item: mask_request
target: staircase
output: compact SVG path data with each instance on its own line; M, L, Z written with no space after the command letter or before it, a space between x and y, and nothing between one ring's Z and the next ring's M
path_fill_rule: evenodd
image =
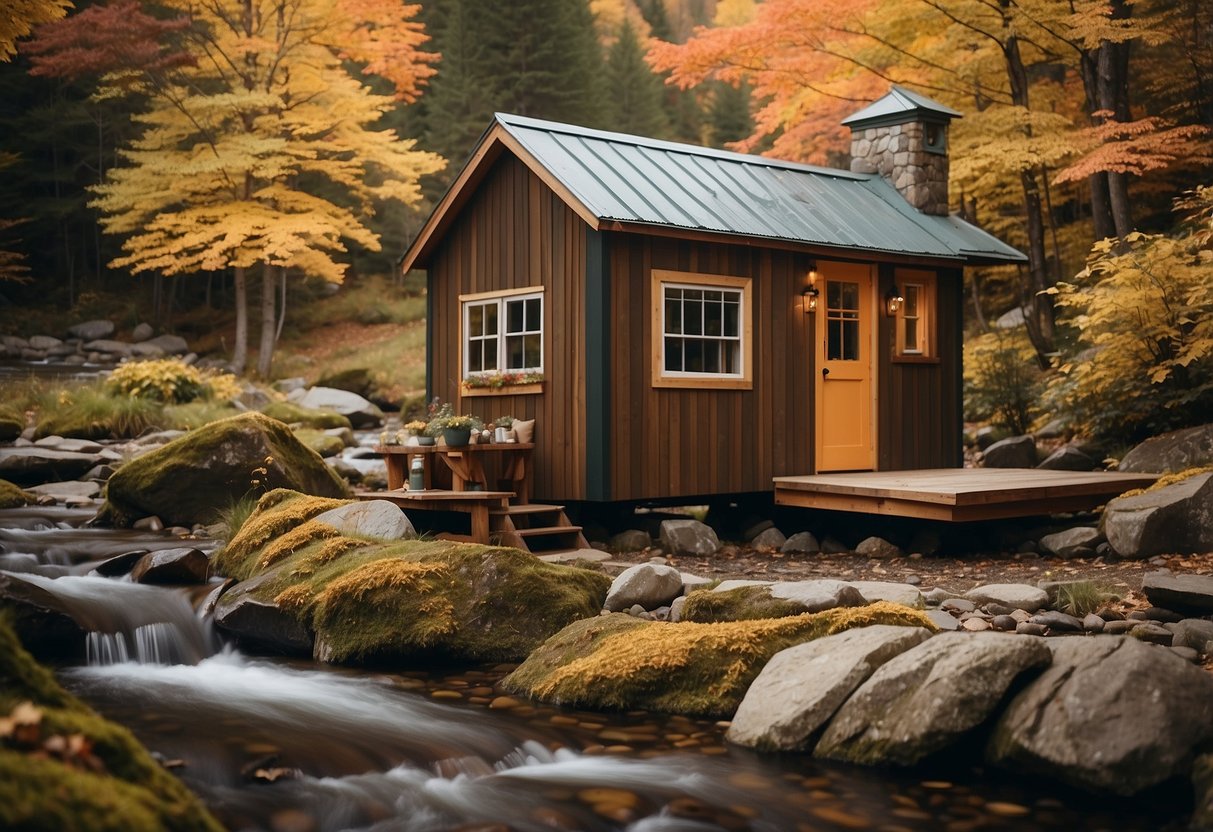
M590 548L582 532L582 527L571 524L562 505L531 504L511 505L489 510L490 536L502 546L510 546L539 555L565 551Z

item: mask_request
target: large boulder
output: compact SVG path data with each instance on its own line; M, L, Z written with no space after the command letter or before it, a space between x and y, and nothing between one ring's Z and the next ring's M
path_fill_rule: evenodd
M1174 473L1193 468L1213 465L1213 423L1172 432L1148 439L1128 452L1118 465L1118 470L1126 472L1165 473Z
M295 403L306 408L334 411L346 417L354 428L376 427L383 423L384 415L380 408L360 395L339 389L322 387L312 387Z
M618 613L575 622L547 641L501 683L506 690L557 704L596 709L643 709L679 714L726 717L734 712L751 683L772 656L791 646L858 627L880 624L931 628L923 614L883 602L876 605L782 618L705 624L682 621L670 624L647 621Z
M389 540L395 540L416 537L416 532L412 524L398 505L386 500L371 500L346 504L319 514L313 519L317 522L327 524L343 535L371 537Z
M632 566L615 578L604 601L604 609L613 612L628 610L637 603L647 611L670 604L682 592L683 578L680 571L670 566L646 563Z
M1213 735L1213 677L1169 651L1121 636L1097 636L1089 638L1048 640L1053 665L1014 698L996 724L986 755L991 762L1019 771L1032 771L1085 788L1130 795L1187 772L1196 750Z
M1093 471L1097 466L1097 462L1081 450L1071 446L1066 446L1056 450L1039 464L1039 468L1049 470L1078 471Z
M1089 527L1076 527L1056 533L1045 535L1039 540L1040 548L1044 553L1062 558L1093 556L1096 548L1103 539L1103 535L1097 528Z
M95 453L78 453L42 447L0 447L0 477L20 485L29 485L77 479L105 460Z
M1145 574L1142 581L1142 591L1150 602L1154 606L1182 613L1204 616L1213 614L1213 576L1190 574L1182 574L1178 575L1167 572L1156 571Z
M112 321L101 319L86 321L69 327L68 332L69 336L86 341L108 338L115 330L115 326Z
M1213 551L1213 472L1190 477L1174 484L1150 490L1137 495L1117 498L1106 504L1103 520L1104 533L1113 550L1123 558L1138 559L1165 553L1204 553Z
M217 627L247 648L257 652L277 655L312 656L315 637L306 621L279 603L275 597L264 598L264 590L278 583L289 566L280 564L249 580L241 582L221 595L215 605L214 620Z
M709 556L715 554L720 548L719 540L714 530L709 526L699 521L691 519L666 520L661 523L659 538L662 549L675 555L688 555Z
M987 633L943 633L885 662L841 707L825 731L814 752L819 757L868 764L891 763L909 766L942 750L987 720L1019 675L1048 665L1051 657L1043 639Z
M987 468L1034 468L1037 463L1037 450L1035 440L1029 435L1022 435L1001 440L989 446L984 452L983 466Z
M140 583L163 584L192 584L205 583L208 576L209 564L209 557L199 549L190 547L181 547L150 552L140 558L131 571L131 579Z
M189 526L213 521L218 513L252 490L284 488L324 497L345 497L345 483L315 453L301 444L284 424L257 413L248 413L211 423L123 465L107 483L107 500L99 515L98 522L127 527L144 516L159 516L166 524Z
M710 591L697 591L689 594L681 612L682 620L705 623L777 618L824 611L844 607L857 607L866 605L868 601L854 586L840 581L824 579L820 580L778 582L738 581L725 581Z
M149 346L157 347L166 354L173 355L186 355L189 351L189 347L185 339L177 335L169 334L163 334L147 340L143 343Z
M852 630L792 647L778 653L769 661L747 691L732 720L726 739L734 743L770 751L804 751L810 738L827 722L853 691L884 663L930 637L932 633L926 628L877 625Z

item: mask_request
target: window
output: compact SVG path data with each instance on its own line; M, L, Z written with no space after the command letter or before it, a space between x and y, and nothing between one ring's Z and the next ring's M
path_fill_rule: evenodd
M936 293L935 277L932 273L899 270L896 274L903 300L896 319L895 352L897 357L908 360L921 359L933 359L935 355L935 323Z
M464 379L479 374L500 373L539 374L543 373L543 290L529 289L520 291L463 296L463 315Z
M928 122L924 124L924 148L929 152L940 154L945 154L947 151L947 126Z
M743 278L653 270L653 385L660 387L719 387L748 389L751 385L750 326L750 279Z

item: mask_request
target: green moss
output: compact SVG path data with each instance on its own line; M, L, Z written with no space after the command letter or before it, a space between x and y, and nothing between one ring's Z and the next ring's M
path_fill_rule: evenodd
M25 428L25 415L12 407L0 405L0 442L8 442L17 439Z
M324 410L305 408L291 402L282 401L271 403L263 408L261 412L270 417L286 424L298 424L309 428L321 430L336 428L350 428L351 424L348 418L338 413Z
M685 621L704 623L780 618L802 614L807 611L804 605L790 600L773 598L767 586L746 586L722 592L700 590L693 592L687 597L681 618Z
M339 455L345 447L344 442L338 437L329 435L318 429L308 428L297 428L293 431L297 439L322 457L326 458Z
M277 490L263 497L253 515L214 560L217 571L244 580L273 565L276 576L257 589L255 596L290 612L316 633L319 654L327 660L341 662L434 655L450 659L485 661L520 660L552 634L576 619L598 615L611 581L605 574L544 562L520 550L443 541L385 541L342 536L311 518L340 503Z
M19 702L32 702L41 712L40 737L83 735L91 746L91 754L101 763L100 771L91 771L51 758L34 757L8 742L0 750L0 829L216 830L220 827L184 785L155 761L127 730L102 718L60 687L50 672L35 662L20 644L6 620L0 618L0 712L7 714Z
M100 521L125 527L142 517L155 514L170 526L212 522L225 507L248 494L283 487L324 497L344 497L348 493L344 483L315 452L300 443L284 424L258 413L247 413L206 425L122 466L109 481Z
M32 502L30 495L11 482L0 479L0 509L7 508L11 508L24 506Z
M771 656L789 646L857 627L881 624L935 628L923 613L887 601L870 605L776 619L713 623L681 622L674 624L641 621L620 613L576 622L551 638L501 684L507 690L557 704L600 709L644 709L681 714L726 717L735 711L744 693Z
M240 412L230 402L202 399L183 404L171 404L163 407L163 424L166 429L194 430L208 424L236 415Z
M103 385L98 384L63 392L52 406L42 410L35 431L38 438L53 435L94 440L109 438L132 438L159 424L161 417L161 405L152 401L108 392Z

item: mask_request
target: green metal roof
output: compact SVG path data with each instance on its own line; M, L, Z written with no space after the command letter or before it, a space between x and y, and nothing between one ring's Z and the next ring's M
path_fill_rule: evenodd
M864 174L572 126L513 115L496 114L496 122L593 215L603 221L721 233L858 251L913 255L972 263L1025 262L1025 255L962 219L921 214L877 174Z
M854 129L870 126L903 123L917 117L937 122L962 117L961 113L920 94L899 86L893 86L887 94L871 104L841 121L841 123Z

